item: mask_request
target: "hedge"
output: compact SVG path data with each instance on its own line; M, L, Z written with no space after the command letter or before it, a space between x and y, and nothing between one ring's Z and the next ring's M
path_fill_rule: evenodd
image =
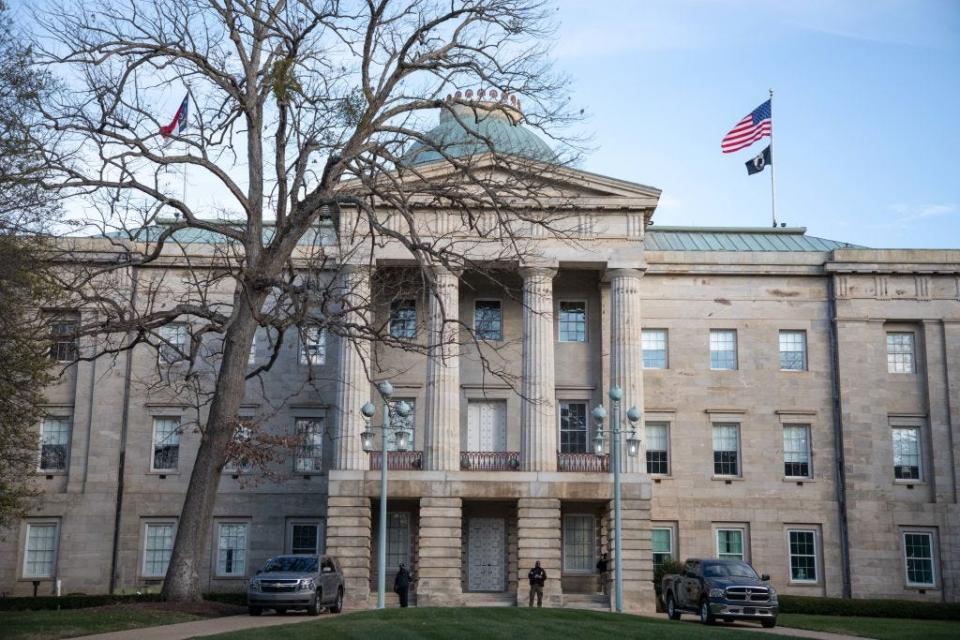
M953 603L884 599L848 599L806 596L796 596L780 594L779 599L781 613L838 616L894 618L960 621L960 603Z
M26 597L12 597L0 598L0 611L75 609L121 604L125 604L145 602L160 602L161 598L159 593L147 593L143 594L113 595L68 595L60 597L52 596ZM204 594L203 599L222 603L242 605L246 604L246 594L242 592L229 592L227 593L212 593Z

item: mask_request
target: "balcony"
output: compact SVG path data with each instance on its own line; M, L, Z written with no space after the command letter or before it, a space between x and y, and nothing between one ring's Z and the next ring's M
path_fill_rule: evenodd
M520 467L520 452L496 451L461 451L460 456L460 466L462 470L477 471L517 471Z
M600 456L590 453L558 453L557 467L559 472L609 472L610 468L609 461L609 455Z
M388 466L388 470L420 470L423 466L423 451L391 451L387 453ZM382 461L382 452L378 451L369 452L370 470L380 470Z

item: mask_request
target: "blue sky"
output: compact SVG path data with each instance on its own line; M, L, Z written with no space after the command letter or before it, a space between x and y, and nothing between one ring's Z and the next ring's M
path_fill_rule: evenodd
M591 150L581 166L591 171L658 187L664 192L654 220L659 225L770 226L770 182L768 172L748 177L743 163L764 148L766 140L738 153L722 154L719 141L736 122L764 100L773 87L778 219L792 226L806 226L810 234L876 247L960 247L960 0L805 0L801 2L751 0L560 0L557 15L560 23L555 51L557 68L571 75L574 102L590 114L582 129L592 135Z

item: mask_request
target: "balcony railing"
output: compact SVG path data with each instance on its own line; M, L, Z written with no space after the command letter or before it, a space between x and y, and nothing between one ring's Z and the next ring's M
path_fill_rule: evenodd
M387 452L388 466L388 470L420 470L423 466L423 451L391 451ZM381 470L382 452L378 451L370 451L370 470Z
M610 468L609 463L609 455L600 456L590 453L562 453L558 452L558 470L562 472L609 472Z
M520 453L515 451L462 451L460 455L461 469L472 471L517 471L520 467Z

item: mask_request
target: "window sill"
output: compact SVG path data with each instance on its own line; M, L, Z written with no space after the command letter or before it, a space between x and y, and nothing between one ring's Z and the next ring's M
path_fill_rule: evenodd
M909 591L927 591L940 592L940 584L926 585L911 585L907 584L902 588Z
M788 483L804 483L802 484L812 483L816 482L816 479L811 477L798 477L784 476L782 479L783 482Z
M216 575L212 578L215 580L249 580L249 577L245 575Z
M735 372L739 370L735 368L731 369L719 369L711 368L710 371L713 372Z
M22 583L43 582L53 582L57 579L54 577L19 577L16 581Z
M711 481L744 481L744 478L741 476L731 476L715 475L711 477Z
M922 480L913 480L896 479L892 482L896 486L926 486L926 482Z
M69 471L65 470L58 470L52 471L37 470L34 475L43 476L67 476Z
M788 585L792 587L796 587L800 588L805 587L812 587L814 588L821 587L822 583L819 581L801 581L789 580Z
M176 470L163 471L165 470L155 470L151 469L153 470L147 471L145 475L152 476L179 476L181 471L174 469Z
M785 373L807 373L810 371L807 369L781 369L778 371Z

